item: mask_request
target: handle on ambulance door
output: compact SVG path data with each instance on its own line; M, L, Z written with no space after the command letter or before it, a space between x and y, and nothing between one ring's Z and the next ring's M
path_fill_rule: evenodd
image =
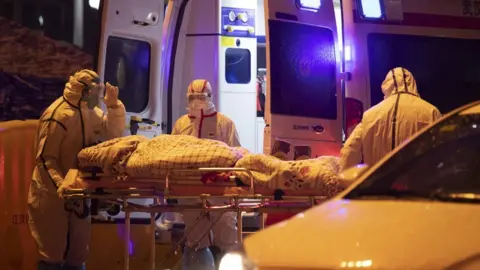
M153 120L147 118L143 118L136 116L132 116L130 120L130 131L131 135L136 135L139 129L139 124L142 123L157 127L162 126Z
M324 128L323 126L319 125L313 125L312 128L313 131L318 134L323 133L325 129Z

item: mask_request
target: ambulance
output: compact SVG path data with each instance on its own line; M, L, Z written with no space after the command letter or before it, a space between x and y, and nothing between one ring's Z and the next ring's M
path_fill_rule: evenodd
M344 141L361 118L362 112L382 101L381 82L391 69L400 66L413 72L421 97L434 105L443 113L480 98L480 1L476 0L169 0L102 0L98 5L102 20L97 69L102 79L120 87L120 98L127 107L130 130L125 134L136 133L151 137L170 133L175 122L186 110L186 88L193 79L205 79L211 82L216 108L235 122L242 146L253 152L270 154L284 142L294 150L285 153L292 160L302 148L307 156L338 155ZM33 164L33 153L20 154L18 149L6 144L6 129L1 129L2 151L2 195L14 191L21 203L9 202L6 196L0 196L0 205L8 220L0 224L0 233L10 236L8 241L22 244L0 249L0 269L32 269L35 249L27 229L26 200L30 172L17 164ZM122 224L107 230L100 230L101 224L95 224L92 234L91 257L88 264L89 269L105 269L121 263ZM132 241L131 269L143 269L148 257L148 238L143 228L137 227L139 238ZM33 143L35 128L28 127L28 142ZM149 218L140 214L132 222L143 222ZM28 150L26 143L18 146Z
M268 1L260 0L178 0L166 2L156 1L107 0L101 2L102 20L101 38L98 59L98 71L104 80L119 85L121 98L126 105L129 115L152 120L160 124L155 128L145 128L138 132L147 135L170 133L175 120L186 113L186 88L193 79L208 79L213 86L216 108L236 123L242 146L253 152L270 154L275 141L287 141L292 146L311 146L310 156L337 155L353 124L346 114L358 120L358 114L384 99L379 86L390 69L399 66L407 68L414 74L422 97L439 108L444 113L478 98L477 53L480 5L479 1L445 0L272 0ZM294 158L294 150L289 155Z
M211 84L216 108L235 122L242 146L252 152L270 154L283 150L289 160L301 155L315 157L325 155L338 155L344 141L361 119L362 113L383 100L382 81L391 69L401 66L413 72L421 97L436 106L443 114L480 98L480 1L450 0L188 0L173 0L163 3L146 0L104 0L99 8L102 12L102 26L97 70L103 79L119 86L121 100L125 103L129 115L157 122L159 127L139 130L139 134L148 135L170 133L176 120L187 111L186 89L193 79L207 79Z

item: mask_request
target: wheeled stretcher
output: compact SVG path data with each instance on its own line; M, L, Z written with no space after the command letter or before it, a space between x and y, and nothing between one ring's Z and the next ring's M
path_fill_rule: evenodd
M92 199L92 213L98 210L98 200L120 204L125 214L125 239L130 239L130 216L132 212L151 213L150 225L153 234L155 230L155 214L162 212L173 212L202 211L202 215L213 211L226 212L236 212L237 216L238 240L242 242L242 213L259 213L264 221L266 213L299 213L313 206L326 199L322 191L310 190L287 190L273 189L256 184L253 174L249 170L242 168L206 168L169 170L164 178L143 178L120 175L114 176L103 173L97 168L91 168L81 170L80 177L87 187L80 189L74 189L66 190L64 195L65 199ZM175 177L180 173L200 174L219 173L231 173L233 172L242 172L250 176L250 181L249 185L243 185L231 177L232 181L209 184L205 184L198 180L194 181L195 176ZM195 205L167 205L162 203L162 199L198 199L199 203ZM140 198L154 199L154 205L140 205L129 202L128 199L137 199ZM155 269L155 236L151 235L151 250L150 269ZM224 205L210 205L207 200L213 198L223 198L230 203ZM125 241L124 251L125 261L124 269L129 269L129 248L128 241ZM184 236L172 247L172 252L178 249L191 231L186 231ZM210 227L205 232L205 237L217 222L221 216L212 221ZM258 203L241 204L243 199L255 199ZM189 182L188 177L193 178Z
M264 221L266 213L302 212L326 198L331 197L343 189L337 181L338 163L336 157L322 157L314 159L298 161L282 161L271 156L252 154L241 148L229 147L221 142L181 135L161 135L152 139L139 136L129 136L110 140L82 150L78 156L81 181L87 184L83 190L67 190L65 196L70 199L93 199L91 209L95 215L99 200L120 204L125 213L126 239L130 238L130 218L132 212L151 213L152 234L155 225L155 214L163 212L182 212L195 211L207 215L211 212L221 212L218 218L210 221L210 227L201 233L206 235L225 212L237 212L238 240L242 240L242 213L259 213ZM197 204L181 205L167 205L162 202L166 199L196 199ZM155 200L152 205L138 205L127 200L141 198ZM129 248L126 240L125 249L125 270L129 265ZM173 247L172 251L176 250L190 233L188 228L183 238ZM212 205L211 200L218 198L229 203L222 205ZM155 249L155 236L151 236L151 249ZM246 199L254 199L257 203L241 203ZM151 269L155 269L155 258L152 254Z

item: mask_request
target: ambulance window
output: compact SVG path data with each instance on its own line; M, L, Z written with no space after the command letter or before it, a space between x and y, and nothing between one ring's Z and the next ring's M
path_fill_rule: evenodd
M271 112L275 114L316 118L337 119L336 74L336 58L333 32L326 28L292 22L269 20L270 42L270 60Z
M257 45L257 69L260 68L266 68L266 48L265 44Z
M149 42L112 36L108 38L107 44L105 66L105 81L119 87L119 98L124 104L128 112L140 113L145 109L148 103L150 76L150 65L151 47Z
M227 83L232 84L246 84L250 83L251 79L251 55L250 50L246 49L236 48L227 48L225 55L225 76Z
M257 46L257 117L264 117L265 113L264 114L266 102L266 45L263 43L258 43Z
M370 93L372 106L383 100L383 94L380 89L382 83L386 75L392 68L403 67L409 70L414 76L420 96L425 100L434 105L444 114L458 107L480 99L480 60L480 40L410 35L382 34L377 33L368 35L368 52L370 76Z

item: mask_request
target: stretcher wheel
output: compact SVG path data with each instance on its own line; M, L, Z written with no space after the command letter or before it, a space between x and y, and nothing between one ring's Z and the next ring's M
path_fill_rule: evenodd
M105 211L111 216L115 216L119 214L121 210L120 205L116 204L111 204L107 210Z

